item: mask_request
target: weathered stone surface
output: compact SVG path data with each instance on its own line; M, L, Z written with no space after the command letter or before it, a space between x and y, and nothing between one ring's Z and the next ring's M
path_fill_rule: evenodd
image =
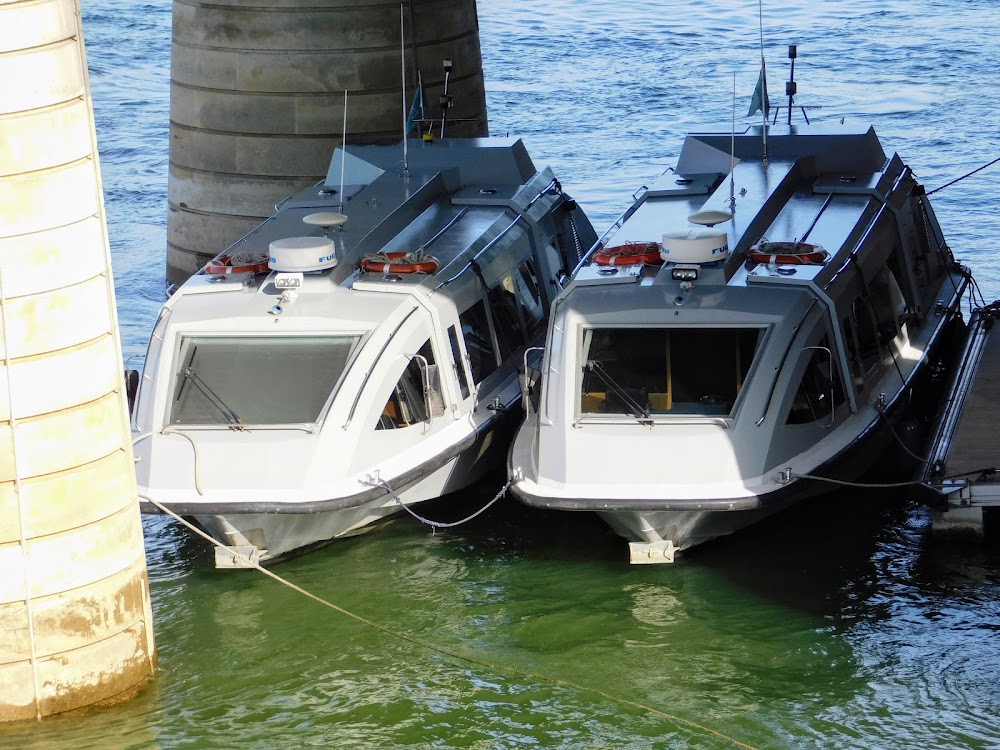
M113 289L77 1L53 0L13 3L0 1L0 113L4 117L0 145L0 511L0 721L31 718L111 699L137 689L152 673L155 660L141 526L136 498Z

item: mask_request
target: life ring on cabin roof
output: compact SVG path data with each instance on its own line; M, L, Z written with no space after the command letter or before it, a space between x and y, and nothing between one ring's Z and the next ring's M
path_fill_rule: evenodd
M421 253L389 252L369 255L364 257L360 264L362 270L373 273L392 274L414 274L418 273L429 274L435 272L440 266L440 262L432 256Z
M626 266L642 264L657 264L662 263L660 242L629 242L622 245L608 247L594 254L594 262L601 266Z
M250 273L255 274L265 273L269 272L268 259L257 254L244 251L230 255L226 255L209 261L204 268L205 273L213 275Z
M763 240L749 248L748 258L754 262L761 263L784 265L816 265L824 263L829 255L826 250L819 245L802 242L791 242L785 241L771 242Z

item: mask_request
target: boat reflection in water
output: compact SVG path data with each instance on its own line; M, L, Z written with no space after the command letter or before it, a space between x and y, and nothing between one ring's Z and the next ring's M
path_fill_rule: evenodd
M528 380L527 416L508 457L515 495L531 506L598 513L630 543L632 562L671 562L675 552L732 532L804 498L838 486L809 476L852 482L877 467L899 428L926 389L953 330L963 327L959 306L969 273L955 263L922 187L898 155L887 157L873 129L769 126L764 160L760 126L741 133L688 135L676 166L639 197L554 303L541 371Z
M576 264L597 235L548 169L537 171L519 139L446 139L412 144L405 167L399 145L338 148L326 181L284 202L272 217L182 285L166 303L152 333L133 413L138 481L144 512L170 511L191 518L217 540L256 559L269 560L336 537L359 532L408 505L463 489L487 472L501 469L519 411L519 373L526 348L541 342L558 279ZM217 564L233 563L234 554L219 550Z

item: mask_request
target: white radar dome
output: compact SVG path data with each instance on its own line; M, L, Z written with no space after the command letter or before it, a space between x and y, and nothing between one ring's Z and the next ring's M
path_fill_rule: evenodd
M328 269L337 265L337 260L334 241L324 237L304 236L283 238L271 242L269 248L269 260L268 265L271 270L282 272L307 272Z
M708 263L726 259L729 254L728 237L726 232L713 229L694 227L684 230L663 234L661 256L666 262L677 263Z

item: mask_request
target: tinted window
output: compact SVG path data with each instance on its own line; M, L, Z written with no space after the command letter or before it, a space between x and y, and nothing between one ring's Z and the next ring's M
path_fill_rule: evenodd
M175 424L287 424L316 422L326 402L343 372L361 336L291 337L183 337L180 347L179 363L168 421Z
M497 356L493 346L489 325L486 314L485 303L481 300L459 316L474 383L480 383L494 371L498 365Z
M748 373L761 337L761 328L628 328L586 330L584 337L584 358L581 376L580 408L581 414L620 413L675 414L700 414L727 415L731 413Z

